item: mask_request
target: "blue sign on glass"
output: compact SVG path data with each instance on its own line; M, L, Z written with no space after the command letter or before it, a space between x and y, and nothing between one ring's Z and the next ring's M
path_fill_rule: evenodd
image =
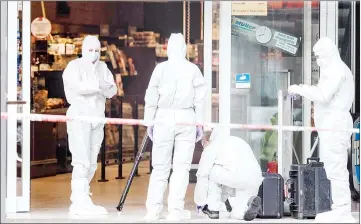
M357 181L359 185L360 183L360 166L359 162L360 162L359 158L360 152L360 133L356 133L354 138L353 147L354 152L356 152L352 155L356 157L354 158L355 164L355 169L356 173L353 175L356 175ZM355 128L361 129L360 128L360 122L358 121L359 122L355 122Z
M235 77L236 84L236 88L247 89L249 89L251 85L251 80L250 73L243 73L239 74L236 74Z
M355 139L356 141L360 141L360 133L356 133ZM358 122L356 126L356 128L360 129L360 122Z

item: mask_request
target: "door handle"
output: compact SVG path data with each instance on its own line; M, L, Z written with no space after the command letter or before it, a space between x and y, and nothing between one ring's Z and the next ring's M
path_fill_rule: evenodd
M26 104L26 101L7 101L7 104L12 105L22 105Z

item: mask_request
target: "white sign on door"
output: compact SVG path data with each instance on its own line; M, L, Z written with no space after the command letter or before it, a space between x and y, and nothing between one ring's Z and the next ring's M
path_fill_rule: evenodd
M38 17L33 20L31 24L31 32L36 38L43 39L47 37L51 32L52 27L50 21L46 18L42 17Z
M232 4L232 15L241 16L239 15L246 16L267 16L268 12L267 3L267 1L233 1Z

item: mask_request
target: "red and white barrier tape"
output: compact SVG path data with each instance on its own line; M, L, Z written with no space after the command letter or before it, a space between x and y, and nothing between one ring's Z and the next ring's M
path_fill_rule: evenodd
M26 114L18 113L9 115L5 112L1 112L1 119L7 119L26 120L44 122L64 122L76 120L84 122L93 123L115 124L120 125L143 125L147 126L157 124L157 125L172 126L201 126L213 128L215 127L235 129L258 130L271 130L294 131L316 131L349 132L356 133L360 133L360 130L355 128L351 129L340 129L318 128L313 127L293 126L262 125L244 124L232 124L210 123L196 124L198 123L181 123L173 122L175 123L153 121L149 122L139 119L110 118L104 118L84 116L79 116L73 117L61 115L30 114Z

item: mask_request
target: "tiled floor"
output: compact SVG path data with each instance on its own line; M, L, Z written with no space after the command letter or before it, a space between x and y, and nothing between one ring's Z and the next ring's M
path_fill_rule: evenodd
M116 180L117 170L117 166L108 166L106 169L106 176L109 182L101 183L97 182L100 176L100 167L91 185L92 196L94 203L105 206L109 213L108 216L79 218L70 217L68 213L70 190L70 182L71 174L58 175L54 177L35 179L31 181L31 212L14 214L7 217L7 222L11 222L22 223L20 222L43 223L47 222L56 223L88 222L99 223L118 223L125 222L129 223L140 222L145 214L145 208L144 204L146 196L149 177L148 173L148 162L142 162L139 168L140 177L135 177L122 212L119 213L115 208L119 201L122 192L126 183L127 179L120 180ZM192 211L192 219L190 222L200 223L207 222L241 222L240 220L222 219L215 221L199 217L195 211L193 200L193 196L194 184L190 184L187 194L186 201L186 208ZM296 220L289 217L278 220L257 219L255 222L269 223L282 223L299 222L308 223L314 220ZM124 176L127 177L133 164L129 163L124 166ZM358 212L353 215L360 221Z

